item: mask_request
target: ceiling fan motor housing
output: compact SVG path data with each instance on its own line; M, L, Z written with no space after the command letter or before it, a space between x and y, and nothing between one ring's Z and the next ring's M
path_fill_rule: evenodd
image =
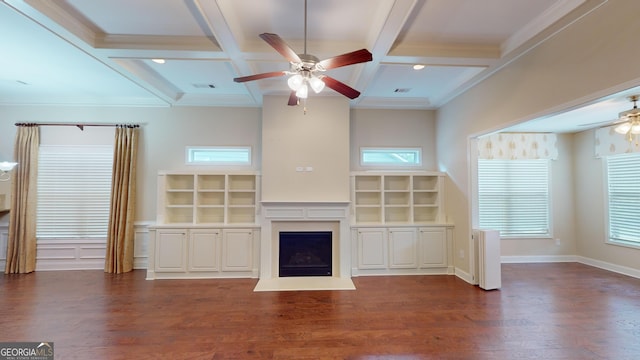
M308 72L315 71L325 71L325 69L319 67L318 64L320 60L314 55L306 54L298 54L301 61L300 63L293 63L291 64L294 71L310 71Z

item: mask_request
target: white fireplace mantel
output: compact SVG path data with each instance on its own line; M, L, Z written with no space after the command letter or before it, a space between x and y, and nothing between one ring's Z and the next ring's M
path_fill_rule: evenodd
M260 279L254 291L301 290L351 290L355 288L351 279L351 250L349 216L349 202L262 202L261 221L262 226L260 248ZM278 256L278 232L284 230L320 230L324 231L331 230L334 234L333 238L339 240L333 243L333 268L331 277L279 277L277 272Z

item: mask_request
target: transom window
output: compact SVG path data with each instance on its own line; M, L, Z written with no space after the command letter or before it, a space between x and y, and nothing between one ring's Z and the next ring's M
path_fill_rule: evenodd
M186 147L186 163L192 165L251 165L251 147L247 146L212 146L208 147Z
M640 247L640 154L636 153L624 154L606 157L607 170L608 208L608 238L611 243Z
M362 166L377 166L400 167L416 167L422 165L422 148L360 148L360 162Z
M491 160L479 159L478 164L479 228L499 230L502 237L525 237L546 238L551 236L550 216L549 171L550 167L549 160Z

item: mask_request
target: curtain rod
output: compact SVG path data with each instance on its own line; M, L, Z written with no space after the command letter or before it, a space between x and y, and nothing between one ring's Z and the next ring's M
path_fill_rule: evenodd
M78 127L82 132L85 126L108 127L119 127L134 128L138 128L141 126L138 124L126 124L104 123L91 123L87 124L69 123L15 123L15 126L73 126Z

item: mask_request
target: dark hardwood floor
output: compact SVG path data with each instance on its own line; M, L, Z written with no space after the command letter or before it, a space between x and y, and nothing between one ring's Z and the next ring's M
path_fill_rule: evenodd
M575 263L546 264L506 264L502 266L502 290L484 291L453 276L354 277L356 291L253 292L257 279L183 280L144 280L145 271L138 271L122 275L111 275L96 271L38 272L33 274L0 276L0 341L54 341L56 359L408 359L640 359L640 280Z

